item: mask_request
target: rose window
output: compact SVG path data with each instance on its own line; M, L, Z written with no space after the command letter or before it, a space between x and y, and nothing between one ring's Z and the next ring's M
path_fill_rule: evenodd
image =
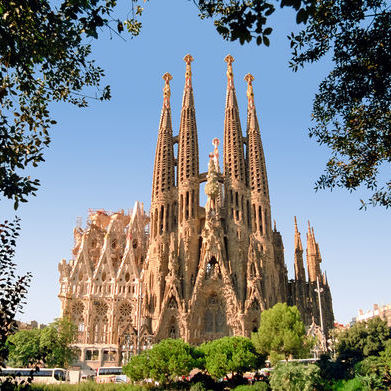
M132 308L130 303L122 303L119 307L119 312L121 316L125 318L130 316L132 312Z
M98 316L105 316L107 314L108 310L108 305L105 303L103 303L99 302L96 306L96 312Z
M78 302L73 303L72 308L72 313L77 316L81 316L83 314L84 308L84 304L82 302L78 301Z

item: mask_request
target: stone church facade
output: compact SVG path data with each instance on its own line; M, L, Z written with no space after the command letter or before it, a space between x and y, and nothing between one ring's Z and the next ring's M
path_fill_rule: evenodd
M86 230L76 227L74 231L75 244L71 261L62 260L59 265L60 277L60 295L62 314L70 317L78 326L78 346L80 350L80 363L93 367L123 363L132 355L165 338L181 338L193 345L228 335L250 335L259 325L260 313L279 301L298 306L306 325L317 324L327 333L334 321L331 295L326 276L320 269L322 259L313 228L308 227L306 256L307 274L304 267L304 251L295 218L295 252L294 257L295 277L289 281L284 258L284 249L281 235L271 223L271 209L265 160L254 100L252 75L246 75L248 108L246 135L242 134L232 68L233 58L227 55L227 88L224 125L223 168L220 170L219 139L213 139L214 150L211 154L207 172L200 172L196 121L191 68L192 57L187 54L185 80L179 134L174 137L171 120L170 95L171 74L165 73L164 95L157 142L153 178L151 206L149 216L144 212L142 203L137 202L131 213L98 211L90 211ZM205 207L200 206L200 186L204 181L207 200ZM178 144L176 156L173 144Z

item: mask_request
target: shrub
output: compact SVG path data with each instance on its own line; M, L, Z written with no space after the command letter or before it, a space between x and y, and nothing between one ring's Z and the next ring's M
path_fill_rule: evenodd
M256 382L252 385L241 385L235 388L233 391L269 391L270 389L270 388L266 382Z
M202 382L199 382L192 384L190 388L190 391L205 391L207 390L205 386Z
M270 389L269 383L261 381L263 382L255 382L252 387L252 390L261 391L269 391Z
M271 374L270 384L273 391L305 391L320 390L322 386L322 380L320 374L320 369L315 365L305 365L298 363L279 363Z
M332 391L369 391L370 389L363 384L359 378L354 378L350 380L341 380L339 381L333 386Z

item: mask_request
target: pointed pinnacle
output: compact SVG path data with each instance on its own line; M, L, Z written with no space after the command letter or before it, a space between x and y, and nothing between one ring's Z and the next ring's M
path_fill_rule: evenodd
M163 95L164 99L163 104L166 108L169 108L170 106L170 95L171 95L169 82L173 78L170 73L166 72L162 77L165 82L165 84L163 90Z
M186 71L185 76L186 84L185 82L186 87L191 87L191 79L192 75L191 68L191 62L194 61L193 57L189 54L187 54L183 59L186 63Z
M295 232L298 232L297 221L296 216L294 216L294 222L295 228Z
M227 71L228 87L230 88L234 88L233 77L232 63L234 62L234 59L230 54L226 56L224 60L227 64Z
M247 88L248 108L249 109L250 109L254 107L254 96L252 83L254 79L253 74L252 76L249 72L244 78L248 85Z

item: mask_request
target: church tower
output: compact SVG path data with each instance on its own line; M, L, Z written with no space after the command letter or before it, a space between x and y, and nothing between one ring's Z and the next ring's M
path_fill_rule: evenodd
M170 240L170 234L176 227L176 196L177 190L175 186L175 166L170 101L170 82L173 78L168 72L163 75L165 83L163 91L163 105L161 113L156 150L153 177L151 205L151 232L150 245L148 251L148 257L147 272L144 281L146 284L147 297L146 304L146 310L151 319L153 328L158 320L161 309L165 287L165 277L168 272L168 259Z
M246 277L248 246L248 240L249 224L251 219L248 208L249 204L249 193L246 182L246 169L244 153L244 142L240 122L239 111L234 84L234 78L232 64L235 61L231 55L227 55L224 60L227 64L227 85L224 126L224 153L223 158L224 164L224 180L226 217L225 220L227 235L232 240L228 240L228 252L229 256L228 263L232 276L233 283L238 292L240 304L243 305L246 295Z
M198 262L198 251L199 241L198 236L200 228L199 217L199 159L197 129L195 113L191 66L193 60L192 55L188 54L183 58L186 64L185 83L183 94L178 144L178 187L179 221L178 237L179 249L179 277L181 281L181 294L184 299L189 300L192 290L197 272Z

